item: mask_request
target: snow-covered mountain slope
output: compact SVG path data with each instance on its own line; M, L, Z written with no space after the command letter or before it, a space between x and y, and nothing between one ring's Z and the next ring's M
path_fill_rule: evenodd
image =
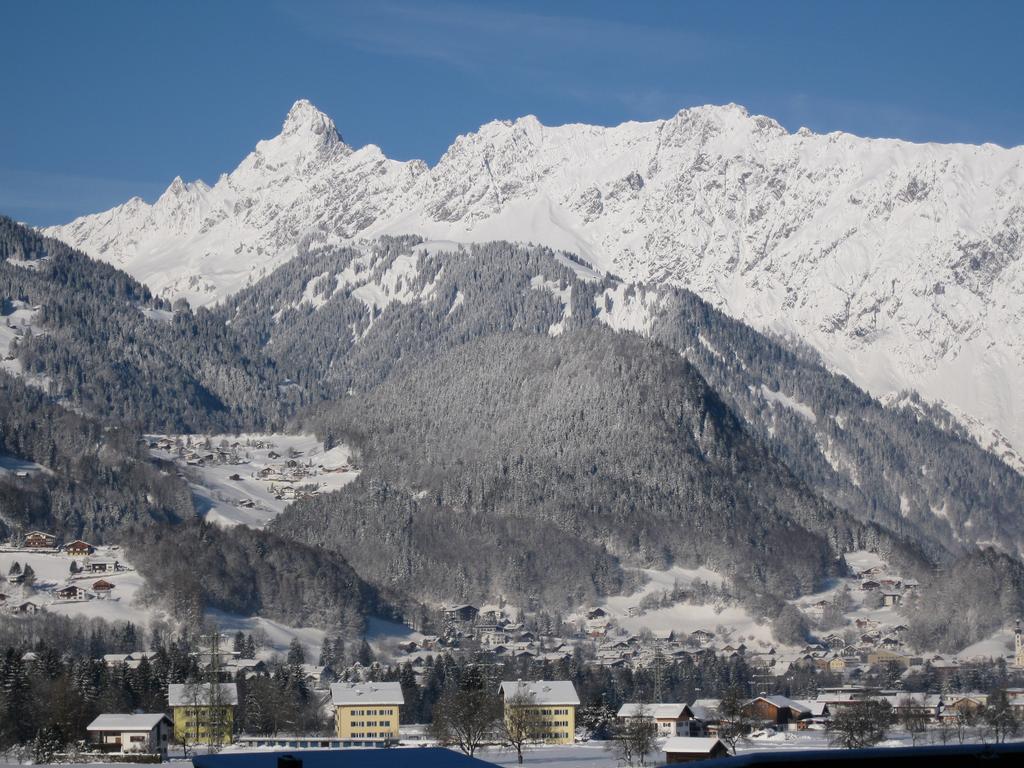
M291 109L279 136L260 143L238 168L212 186L176 180L153 206L135 197L120 207L46 231L125 269L161 293L207 304L223 298L294 256L299 240L312 235L345 241L389 233L417 233L434 240L473 241L504 239L536 242L575 252L627 280L687 286L724 310L759 327L797 336L819 349L829 364L878 395L911 388L965 416L977 434L994 430L1019 452L1024 443L1024 185L1024 148L927 144L786 131L771 118L749 115L739 106L687 108L668 120L603 127L580 125L545 127L532 117L487 124L475 133L458 137L434 168L420 161L392 162L375 145L356 150L344 144L330 119L302 100Z

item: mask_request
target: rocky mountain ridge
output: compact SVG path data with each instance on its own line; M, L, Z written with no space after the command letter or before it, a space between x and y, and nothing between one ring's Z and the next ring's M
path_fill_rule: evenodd
M800 339L819 349L828 365L879 396L911 389L950 408L982 440L1015 462L1024 443L1024 408L1017 384L1024 376L1024 185L1024 148L928 144L786 130L771 118L750 115L738 105L686 109L667 120L607 127L580 125L546 127L533 117L493 122L457 139L436 165L389 160L376 145L355 149L345 144L331 119L301 100L290 111L279 136L260 142L239 166L212 186L175 180L154 205L135 198L114 209L46 231L124 269L164 296L205 304L222 300L295 256L302 241L312 238L342 243L392 233L413 233L441 241L518 240L569 250L628 281L688 287L723 310L757 327Z

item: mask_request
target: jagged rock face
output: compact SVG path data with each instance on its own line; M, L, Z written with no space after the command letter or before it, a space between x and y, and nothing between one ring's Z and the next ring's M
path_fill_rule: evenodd
M685 285L732 314L757 326L800 337L820 350L830 365L879 395L911 387L953 409L980 435L999 429L1012 446L1024 447L1024 333L1024 148L907 143L801 130L791 135L770 118L749 115L738 106L687 108L668 120L606 128L582 125L545 127L532 117L487 124L475 133L458 137L436 166L388 160L375 145L354 150L343 143L332 121L307 102L297 102L278 137L260 143L241 165L212 187L176 181L153 206L134 198L118 208L47 230L91 254L121 266L159 292L206 304L221 299L291 258L303 237L350 240L386 233L417 233L436 240L473 241L504 239L531 241L573 251L628 280Z

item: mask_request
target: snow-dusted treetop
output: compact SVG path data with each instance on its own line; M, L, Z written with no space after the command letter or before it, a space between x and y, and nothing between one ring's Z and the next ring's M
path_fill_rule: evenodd
M354 149L344 144L332 120L305 100L292 107L278 136L265 141L212 187L176 180L152 206L135 197L119 207L47 231L126 270L161 293L203 304L223 298L294 256L299 240L308 235L343 241L391 233L416 233L441 241L524 240L571 250L626 279L684 285L753 325L798 335L819 349L832 366L879 394L910 387L947 404L979 427L999 428L1018 447L1024 446L1024 258L1024 148L913 143L800 130L791 134L770 118L750 115L739 105L691 107L666 120L606 127L584 125L544 126L533 116L485 124L476 132L458 137L436 165L389 160L375 145Z

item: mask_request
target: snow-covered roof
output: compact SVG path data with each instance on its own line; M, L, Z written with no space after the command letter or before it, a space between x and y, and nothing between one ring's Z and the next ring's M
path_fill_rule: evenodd
M718 709L722 700L713 698L704 698L702 699L697 699L689 707L691 712L696 719L704 721L711 721L719 718Z
M163 713L154 713L152 714L102 714L95 718L87 727L87 731L150 731L162 720L167 719Z
M809 711L812 717L820 717L824 716L827 706L827 702L816 700L801 700L799 703Z
M769 696L757 697L766 701L779 708L788 708L798 713L810 713L810 709L800 702L781 695L773 695Z
M331 684L331 691L332 704L339 706L361 704L404 705L404 697L399 682L341 683Z
M578 706L581 702L571 681L507 681L502 683L500 688L502 697L506 699L510 697L526 694L531 697L536 704Z
M719 739L712 737L671 737L665 740L663 748L666 753L681 754L710 754L717 744L721 744Z
M649 704L632 702L623 704L617 714L619 718L636 717L642 712L647 716L657 719L679 719L688 709L685 703L667 703Z
M168 706L181 706L204 705L209 703L211 690L210 684L205 683L201 684L169 684L168 689ZM237 685L233 683L219 683L220 704L225 705L237 705L238 701Z

